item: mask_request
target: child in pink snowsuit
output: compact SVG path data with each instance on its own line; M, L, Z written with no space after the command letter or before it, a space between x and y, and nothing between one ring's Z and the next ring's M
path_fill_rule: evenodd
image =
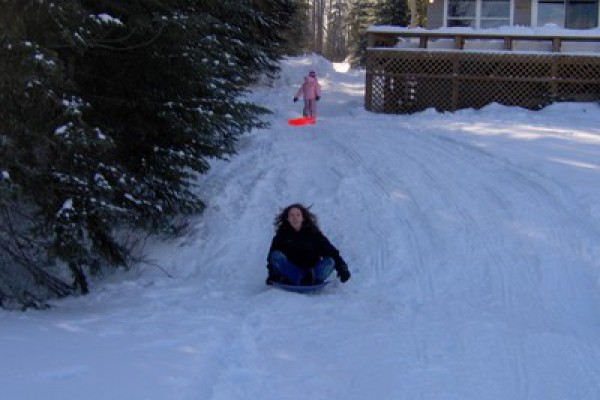
M293 100L297 102L301 94L304 100L304 104L303 115L306 117L310 117L317 118L317 111L316 102L320 99L321 93L321 88L317 80L315 71L310 71L308 76L304 78L304 82L296 94Z

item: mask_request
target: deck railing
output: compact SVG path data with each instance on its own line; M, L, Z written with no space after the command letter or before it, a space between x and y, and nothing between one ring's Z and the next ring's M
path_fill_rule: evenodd
M463 108L479 108L492 102L538 109L557 101L600 101L600 36L586 36L582 34L522 34L511 32L462 31L458 30L438 31L400 29L387 31L376 29L368 31L367 70L365 105L369 111L389 113L409 113L433 107L441 111L451 111Z

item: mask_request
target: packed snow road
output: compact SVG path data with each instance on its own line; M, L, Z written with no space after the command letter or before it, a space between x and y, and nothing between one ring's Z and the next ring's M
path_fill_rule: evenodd
M361 109L365 78L359 71L339 72L320 57L286 59L280 80L254 91L252 99L273 109L271 128L244 137L239 144L239 154L229 162L215 162L212 171L200 181L200 191L209 204L205 214L192 222L186 238L147 244L151 257L173 276L169 279L158 268L143 267L133 279L100 285L90 297L59 302L56 309L44 314L0 315L2 352L16 358L25 352L29 361L0 368L0 382L11 398L34 399L44 393L46 398L73 399L83 387L88 399L203 399L420 400L600 399L600 209L597 205L600 188L600 119L594 105L562 105L561 112L574 116L570 122L549 111L535 112L498 106L447 115L429 111L411 116L375 115ZM293 201L312 205L322 228L347 261L353 276L345 285L336 281L318 294L304 296L264 286L266 259L275 213ZM298 116L301 107L290 101L308 69L316 69L324 91L316 126L288 127L287 118ZM121 389L95 394L101 387L118 381Z

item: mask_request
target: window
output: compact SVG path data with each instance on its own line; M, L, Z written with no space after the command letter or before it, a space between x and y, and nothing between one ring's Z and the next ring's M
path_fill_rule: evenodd
M510 1L504 0L482 0L480 26L482 28L490 28L510 25Z
M598 26L598 0L538 0L537 22L537 26L542 26L546 24L554 24L560 27L572 29L586 29L593 28Z
M447 27L475 27L476 17L476 0L448 0L448 20Z
M448 0L447 4L446 21L446 26L451 27L490 28L511 25L511 0Z
M538 3L538 20L537 25L542 26L548 24L554 24L561 27L564 27L565 15L565 7L564 0L540 0Z

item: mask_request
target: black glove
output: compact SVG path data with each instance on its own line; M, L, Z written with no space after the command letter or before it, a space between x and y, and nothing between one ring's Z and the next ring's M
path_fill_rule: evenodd
M337 271L337 275L339 279L342 283L344 283L350 279L351 275L351 274L347 268L346 266L345 268L341 268Z
M297 102L298 100L297 96L296 98L295 96L293 99L293 102Z
M319 101L320 100L320 96L316 96L316 101Z

